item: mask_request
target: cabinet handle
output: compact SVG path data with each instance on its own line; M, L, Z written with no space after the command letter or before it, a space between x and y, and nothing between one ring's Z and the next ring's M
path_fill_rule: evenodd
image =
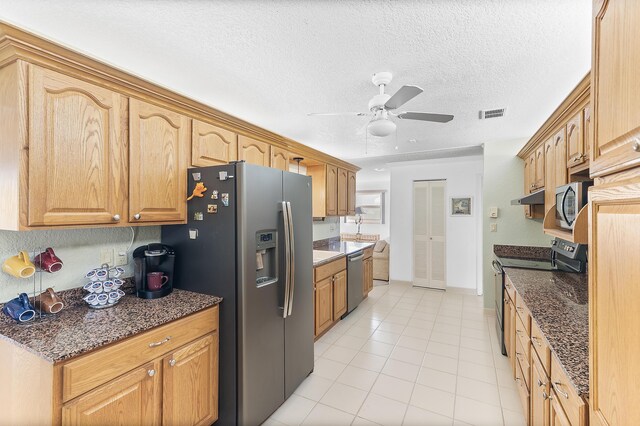
M147 371L148 376L153 377L156 373L157 372L153 369L151 369Z
M160 341L156 342L149 343L149 345L147 345L151 348L159 346L171 340L171 336L167 336L166 338Z
M636 139L633 145L632 144L632 149L636 152L640 152L640 142L636 137Z
M539 387L545 386L548 384L545 382L543 382L539 379L537 379L537 383Z
M569 395L568 393L561 390L560 387L562 384L559 382L553 382L553 387L556 391L557 393L561 395L567 399L569 399Z
M516 334L521 335L522 335L523 331L521 330L516 329Z
M544 400L548 400L546 399L550 400L554 398L552 396L547 394L546 391L542 391L543 399Z
M139 220L141 218L141 214L139 213L137 213L133 215L133 217L135 220Z
M175 366L176 362L176 360L172 358L169 362L169 364L171 367Z
M531 339L537 346L541 347L542 345L539 338L534 336L532 336Z
M118 222L119 222L121 217L120 216L119 214L115 214L113 217L113 221Z
M522 380L518 377L516 377L515 380L519 385L521 381Z

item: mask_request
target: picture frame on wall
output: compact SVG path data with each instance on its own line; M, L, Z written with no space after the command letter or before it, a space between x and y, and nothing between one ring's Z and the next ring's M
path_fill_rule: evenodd
M472 216L472 197L450 197L450 208L451 216L455 216L468 217Z

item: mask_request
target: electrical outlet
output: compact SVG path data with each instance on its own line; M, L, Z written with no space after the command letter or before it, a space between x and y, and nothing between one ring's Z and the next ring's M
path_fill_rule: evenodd
M114 257L114 251L111 247L107 249L102 249L101 253L100 262L101 264L105 264L113 265Z
M124 250L116 251L115 266L123 266L127 265L128 261L128 256L126 251Z
M492 218L498 218L498 208L496 207L490 207L490 212L489 217Z
M497 223L491 223L490 226L490 232L497 232Z

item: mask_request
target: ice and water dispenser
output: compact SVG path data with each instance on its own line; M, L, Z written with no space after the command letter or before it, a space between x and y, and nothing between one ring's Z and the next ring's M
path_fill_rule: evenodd
M267 285L277 282L278 277L277 264L277 232L274 230L265 230L256 232L256 283L257 287L261 287Z

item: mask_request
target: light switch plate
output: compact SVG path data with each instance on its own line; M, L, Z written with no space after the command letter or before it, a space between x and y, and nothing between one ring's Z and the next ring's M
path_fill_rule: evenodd
M127 265L128 261L128 258L126 250L116 251L115 264L115 266L123 266Z
M100 263L103 264L107 263L105 264L113 265L114 263L114 252L113 248L106 248L101 250Z

